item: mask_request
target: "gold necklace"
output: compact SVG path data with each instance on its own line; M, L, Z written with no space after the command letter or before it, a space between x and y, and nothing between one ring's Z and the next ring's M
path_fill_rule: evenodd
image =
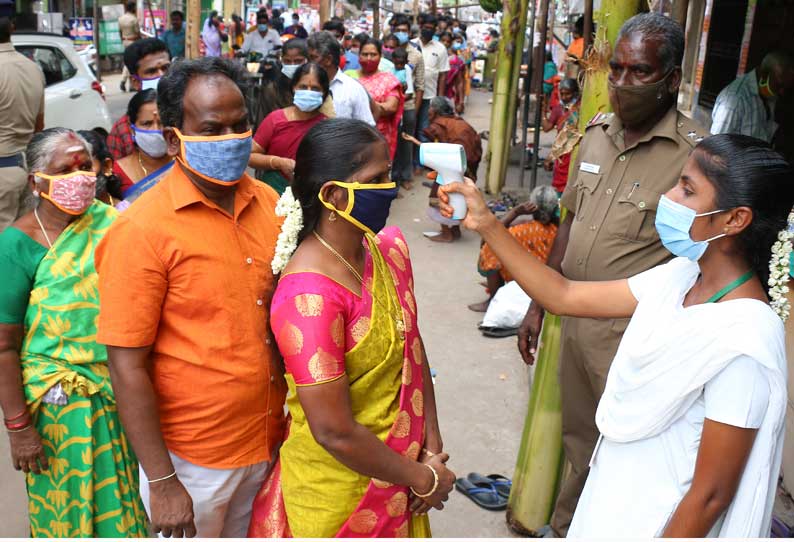
M138 152L137 156L139 164L144 173L145 176L148 176L149 174L148 170L145 168L142 162L141 156L141 152L139 149Z
M40 219L37 212L37 209L34 208L33 212L37 222L50 248L52 248L52 244Z
M385 307L376 297L372 291L368 288L359 272L338 252L314 230L313 234L321 244L337 257L338 260L344 264L353 275L360 283L364 289L368 291L372 299L381 306L381 308L389 312L388 307ZM405 340L405 325L403 319L399 317L394 317L396 328L399 334L401 340Z

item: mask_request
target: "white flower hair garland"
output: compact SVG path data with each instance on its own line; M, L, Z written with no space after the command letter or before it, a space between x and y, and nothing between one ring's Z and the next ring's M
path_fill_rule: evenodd
M271 267L274 274L279 274L286 266L291 256L297 247L298 236L303 227L303 212L300 204L294 197L292 193L291 187L287 187L277 203L275 210L276 215L285 217L285 219L277 240L274 257L271 263Z
M786 296L789 291L788 285L790 269L790 260L792 249L792 238L794 238L794 210L788 215L787 228L779 232L778 239L772 246L772 254L769 265L770 272L768 281L770 302L770 306L784 322L788 319L790 312L790 304Z

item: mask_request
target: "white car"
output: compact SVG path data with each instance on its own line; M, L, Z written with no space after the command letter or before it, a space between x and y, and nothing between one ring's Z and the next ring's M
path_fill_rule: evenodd
M15 32L11 37L12 43L17 51L37 63L43 71L45 78L45 128L62 127L78 130L98 130L108 134L113 124L105 101L104 86L99 82L75 49L71 39L60 36L56 34Z

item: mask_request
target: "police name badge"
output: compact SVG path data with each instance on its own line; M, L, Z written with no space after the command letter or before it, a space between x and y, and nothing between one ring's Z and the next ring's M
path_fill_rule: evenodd
M580 170L583 171L594 174L600 174L600 165L586 162L580 162Z

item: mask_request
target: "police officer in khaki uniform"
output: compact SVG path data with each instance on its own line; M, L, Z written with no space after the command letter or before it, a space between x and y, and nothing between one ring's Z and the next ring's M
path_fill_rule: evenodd
M547 263L570 279L597 281L623 279L657 266L673 256L662 246L655 228L655 212L660 196L674 185L691 150L708 132L676 110L676 98L681 79L681 62L684 50L684 35L680 26L672 20L654 12L631 17L622 28L610 63L609 96L614 114L599 114L588 124L561 204L569 211L559 231ZM595 412L606 383L607 374L628 320L602 320L564 317L560 347L560 382L562 398L563 446L572 470L561 489L550 525L540 535L565 537L589 470L589 464L599 433L595 423ZM533 305L526 316L519 338L519 348L525 360L531 364L543 310ZM533 337L528 344L527 333Z
M42 130L44 125L44 76L38 65L16 51L10 40L13 24L9 17L0 16L0 231L2 231L22 213L22 203L27 192L27 173L25 169L24 151L34 133Z

